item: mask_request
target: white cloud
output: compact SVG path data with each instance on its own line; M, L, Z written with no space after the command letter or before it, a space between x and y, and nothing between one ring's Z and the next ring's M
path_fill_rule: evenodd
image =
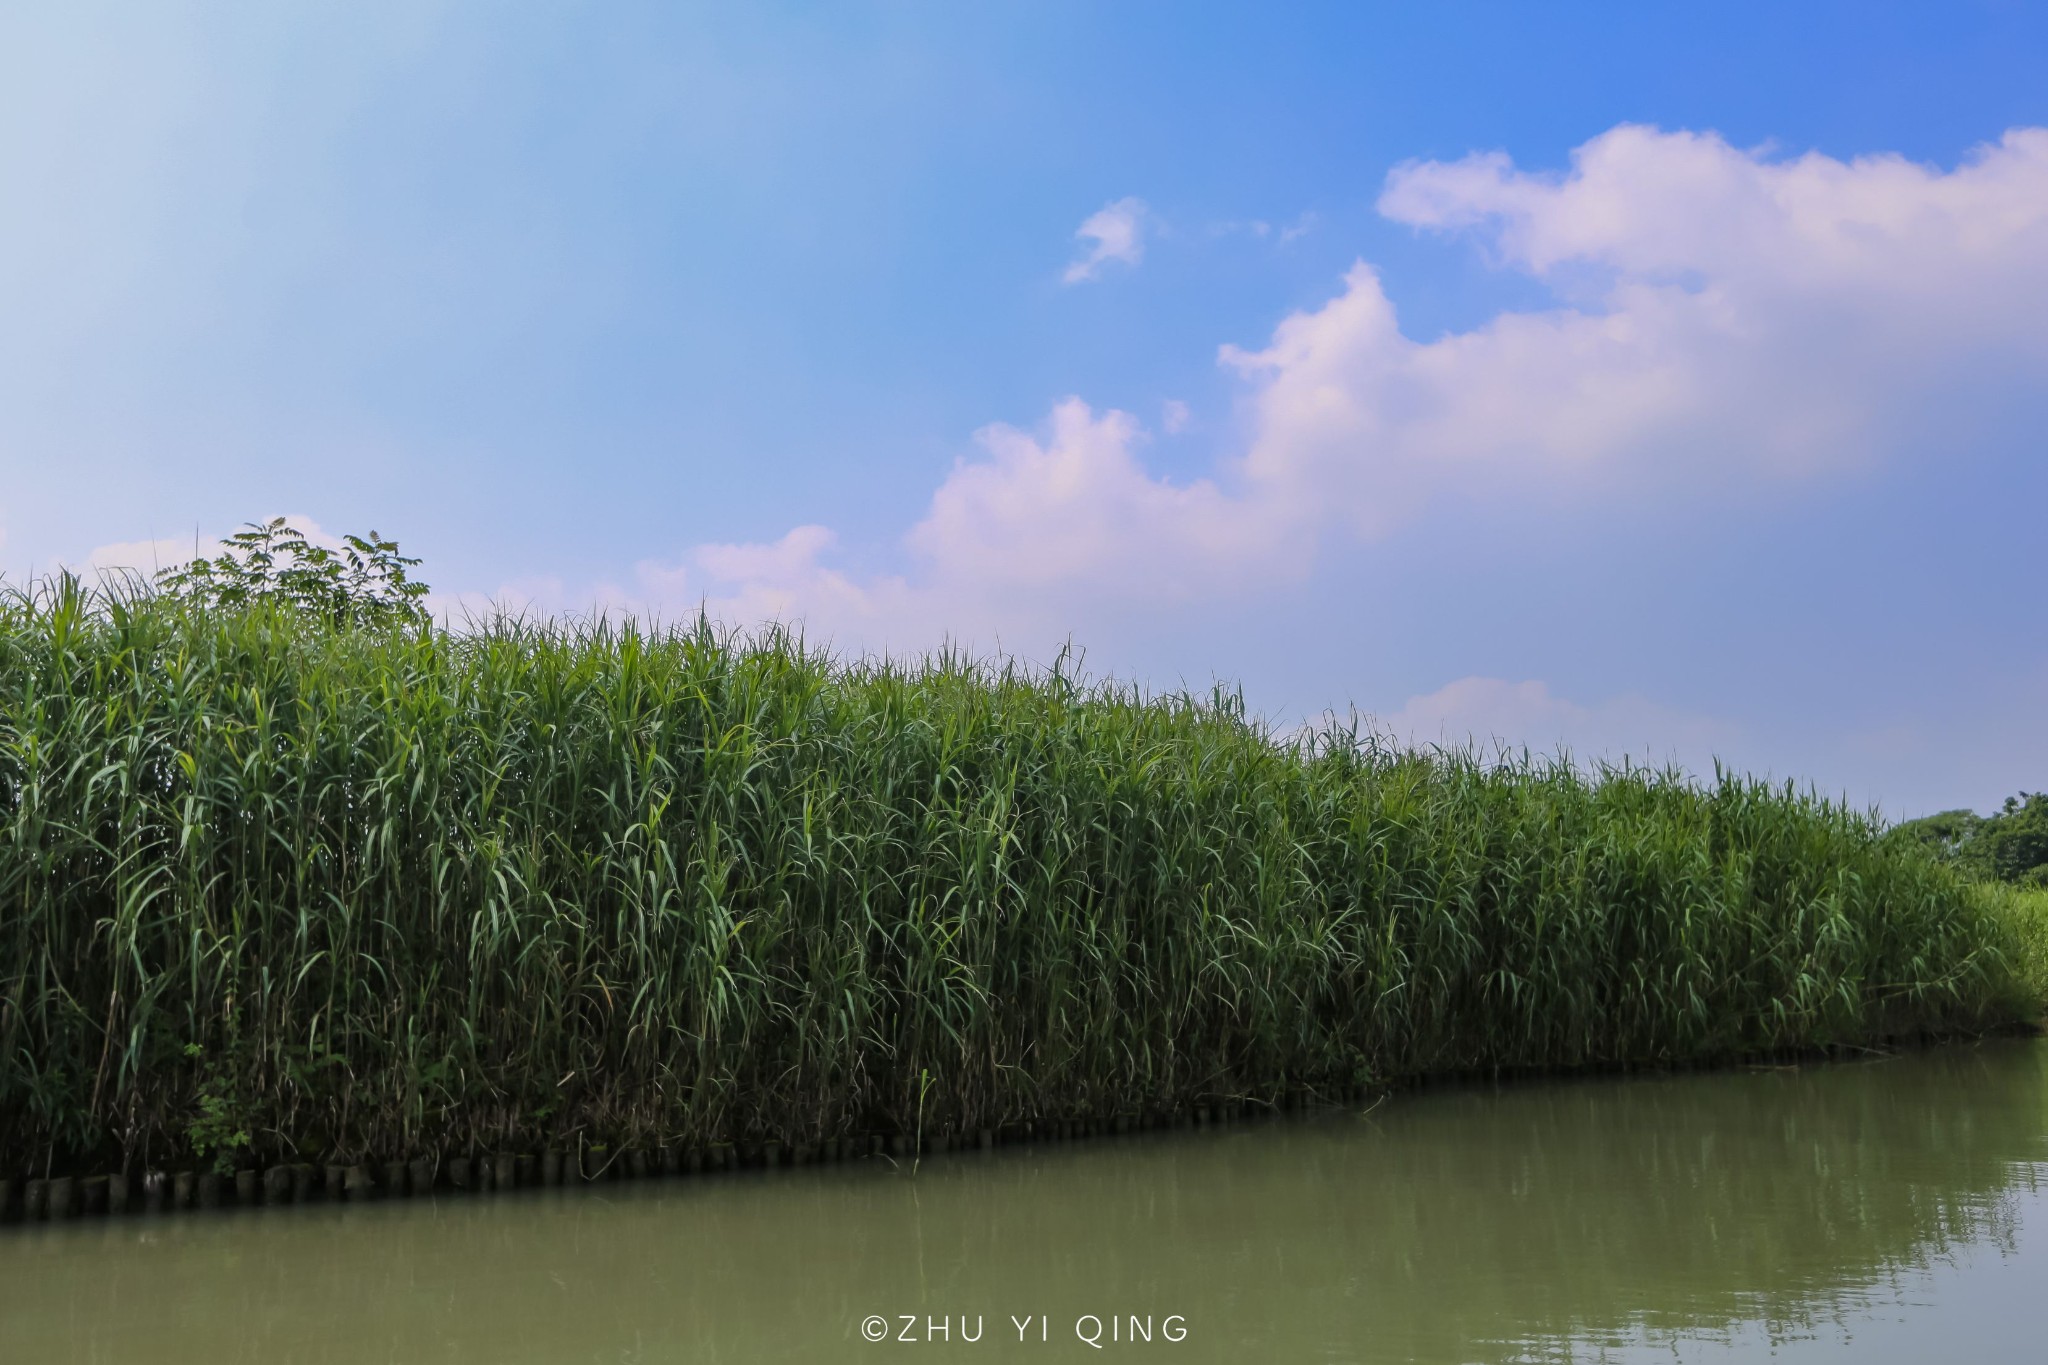
M1177 399L1167 399L1162 403L1161 414L1161 429L1168 434L1178 434L1188 429L1192 421L1191 407L1185 402Z
M478 616L505 609L552 614L589 610L673 623L694 618L700 610L719 624L751 627L772 622L800 625L821 642L849 643L861 649L920 648L944 632L933 594L915 592L900 579L880 575L862 582L820 561L836 542L836 535L824 526L799 526L773 542L703 544L694 548L680 564L650 558L635 564L630 582L606 582L578 591L554 577L507 582L492 594L470 594L430 603L436 609Z
M1375 717L1376 729L1406 743L1477 747L1483 752L1526 748L1538 754L1569 752L1575 760L1617 762L1625 758L1658 767L1673 762L1698 775L1711 774L1715 757L1726 758L1746 743L1743 730L1732 722L1666 707L1638 695L1623 695L1588 705L1555 695L1543 681L1515 681L1467 676L1426 695L1410 697L1397 712Z
M1375 269L1360 261L1327 304L1284 318L1262 350L1221 347L1220 362L1247 383L1245 444L1209 478L1178 484L1149 473L1136 420L1068 398L1036 435L998 424L978 433L982 456L954 468L904 542L916 565L909 578L868 583L826 567L829 533L804 527L771 546L705 547L689 563L689 584L740 613L897 623L935 633L976 623L1074 616L1074 608L1197 601L1302 580L1324 534L1378 535L1447 496L1518 508L1540 501L1742 495L1759 486L1830 477L1929 448L1913 424L1950 422L1966 385L1972 406L2025 401L2048 381L2048 130L2016 130L1947 171L1891 157L1774 159L1706 135L1621 126L1583 145L1564 174L1525 174L1498 153L1397 168L1379 201L1387 217L1427 230L1469 232L1504 267L1555 285L1562 303L1542 311L1502 313L1472 329L1421 342L1404 334ZM1090 219L1080 234L1097 245L1069 276L1140 253L1143 205L1126 199Z
M1398 710L1366 718L1375 732L1414 744L1475 745L1484 753L1525 747L1538 755L1567 750L1578 763L1627 759L1657 767L1673 762L1698 778L1711 777L1716 758L1738 771L1802 783L1814 777L1822 793L1860 805L1881 801L1887 818L1897 819L1960 806L1990 809L2020 781L2014 775L2040 771L2048 761L2048 731L2037 722L2048 702L2048 666L2038 664L2015 673L1976 678L1962 697L1939 709L1900 713L1843 727L1753 725L1668 706L1634 693L1583 703L1559 695L1543 682L1467 676L1426 695L1410 697ZM1818 778L1831 773L1840 785Z
M153 577L160 570L184 566L195 559L218 557L225 547L224 535L196 533L187 537L171 537L105 544L91 549L80 564L70 566L88 572L109 573L134 572ZM337 550L344 544L339 537L327 531L311 518L302 514L285 514L285 521L314 544Z
M1059 550L1037 560L1041 580L1065 573L1141 599L1186 574L1298 572L1301 548L1331 526L1377 535L1448 494L1503 502L1729 491L1844 472L1901 454L1915 422L1939 417L1963 386L2018 402L2048 379L2048 129L2016 130L1947 171L1891 157L1773 159L1707 135L1622 126L1580 147L1565 175L1523 174L1498 154L1398 168L1379 203L1388 217L1426 229L1471 231L1505 266L1553 283L1576 302L1537 312L1504 312L1475 328L1423 342L1405 336L1375 270L1360 261L1328 304L1285 318L1263 350L1221 349L1221 362L1250 382L1248 445L1209 482L1178 490L1148 476L1120 435L1081 480L1070 463L992 445L995 463L961 467L935 497L934 519L974 504L972 537L913 532L941 569L1037 530L1057 505Z
M196 558L218 556L223 543L213 535L196 538L166 538L105 544L90 550L79 568L95 572L133 571L152 576L160 570L183 565Z
M1098 415L1076 397L1056 406L1044 439L999 423L976 437L989 458L959 465L934 495L925 518L909 531L906 543L932 567L933 578L957 590L963 587L1038 592L1072 584L1147 598L1184 597L1227 589L1248 571L1270 576L1306 566L1290 545L1263 522L1259 509L1234 501L1207 479L1180 487L1149 475L1135 454L1142 434L1131 416L1114 410Z
M1027 648L1055 644L1102 600L1210 601L1241 592L1245 585L1298 576L1308 566L1304 547L1278 535L1207 480L1180 486L1149 476L1137 454L1146 436L1133 416L1117 411L1096 412L1078 398L1060 402L1038 432L995 423L975 435L984 458L957 463L903 543L916 569L912 576L855 577L825 562L837 539L825 526L799 526L775 542L699 545L680 563L642 561L631 586L603 585L594 594L599 604L672 617L704 607L715 619L734 624L804 620L820 637L863 648L923 648L949 636Z
M692 556L705 609L717 620L752 622L773 620L788 622L814 617L823 625L857 629L891 624L883 614L899 604L904 592L900 581L884 578L862 585L819 561L836 541L835 534L821 525L797 527L775 542L763 544L712 544L698 547ZM639 574L643 586L688 589L687 576L666 577L658 566L643 563Z
M1583 303L1538 313L1503 313L1480 327L1424 344L1404 336L1375 271L1360 262L1330 304L1285 320L1263 352L1223 349L1224 360L1256 384L1257 434L1245 459L1248 482L1294 507L1321 501L1362 531L1378 530L1446 491L1501 496L1599 491L1621 485L1720 485L1799 478L1896 455L1897 434L1964 384L2001 372L2013 394L2048 372L2048 130L2017 131L1949 173L1891 158L1767 160L1711 137L1623 126L1580 148L1566 177L1521 175L1498 155L1397 169L1379 203L1389 217L1426 228L1475 230L1504 263L1582 295Z
M1134 267L1143 259L1145 234L1150 215L1143 201L1134 197L1126 197L1107 205L1085 220L1075 232L1076 239L1091 243L1081 258L1071 263L1063 273L1063 281L1069 285L1096 279L1105 264L1114 260Z

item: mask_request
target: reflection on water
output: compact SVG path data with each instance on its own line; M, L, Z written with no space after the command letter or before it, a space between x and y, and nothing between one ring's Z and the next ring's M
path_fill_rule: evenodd
M930 1160L914 1175L882 1164L506 1197L0 1229L0 1361L292 1365L317 1362L699 1362L1088 1359L1139 1354L1183 1361L1990 1360L2048 1359L2048 1041L1945 1049L1859 1064L1421 1094L1389 1100L1367 1114ZM889 1340L862 1339L869 1316L887 1317ZM1132 1316L1153 1339L1129 1342Z

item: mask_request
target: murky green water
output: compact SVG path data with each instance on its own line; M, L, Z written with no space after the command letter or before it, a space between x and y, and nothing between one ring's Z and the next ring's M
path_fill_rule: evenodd
M2048 1352L2048 1042L2003 1042L1859 1064L1413 1095L1366 1114L939 1159L912 1175L884 1163L572 1192L0 1229L0 1362L298 1363L303 1362L770 1362L1150 1358L1185 1361L2040 1361ZM887 1340L863 1339L868 1318L886 1319Z

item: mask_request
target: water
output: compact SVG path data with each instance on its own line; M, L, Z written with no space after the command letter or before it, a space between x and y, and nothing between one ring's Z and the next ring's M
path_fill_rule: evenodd
M2048 1040L1934 1050L1870 1063L1425 1093L1330 1117L927 1160L914 1175L887 1163L507 1196L0 1229L0 1362L300 1365L979 1360L1362 1361L2040 1361L2048 1349ZM887 1340L863 1339L869 1318L885 1320Z

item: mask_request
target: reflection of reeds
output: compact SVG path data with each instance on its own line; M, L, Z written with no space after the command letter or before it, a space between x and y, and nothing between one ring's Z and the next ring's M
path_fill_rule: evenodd
M396 1159L430 1151L818 1138L867 1129L958 1131L1034 1116L1114 1115L1447 1069L1682 1059L1936 1027L1979 1027L2023 1010L1992 926L1949 873L1878 845L1863 817L1733 776L1704 789L1641 770L1587 779L1562 762L1394 752L1340 730L1276 743L1229 697L1158 697L949 656L910 665L829 662L790 638L494 620L462 634L335 632L262 608L211 616L56 584L0 602L0 970L0 1149L13 1167L241 1150Z
M1747 1320L1780 1337L1809 1333L1892 1294L1892 1282L1970 1244L2010 1240L2020 1191L2036 1181L2044 1131L2044 1050L2037 1044L2001 1041L1985 1049L1947 1049L1888 1060L1614 1084L1549 1085L1393 1107L1381 1120L1373 1158L1389 1162L1388 1176L1347 1197L1351 1212L1390 1232L1412 1265L1457 1268L1495 1331L1551 1344L1642 1329L1654 1334L1722 1329ZM1469 1333L1475 1318L1416 1325L1417 1332ZM1421 1358L1482 1358L1469 1339L1458 1355L1417 1349ZM1340 1150L1327 1148L1324 1171L1335 1184Z
M1751 1321L1782 1336L1828 1331L1829 1323L1894 1299L1894 1280L1941 1267L1972 1245L2009 1245L2017 1212L2048 1166L2048 1043L2002 1041L1915 1052L1884 1060L1611 1081L1598 1079L1394 1096L1363 1121L1271 1125L1217 1141L1119 1147L1025 1170L962 1171L972 1196L923 1186L918 1225L934 1263L960 1267L959 1282L935 1282L936 1302L975 1302L978 1279L1010 1288L1020 1262L1041 1254L1059 1267L1048 1286L1029 1281L1019 1292L1056 1304L1114 1298L1130 1285L1160 1285L1205 1306L1205 1328L1226 1327L1269 1359L1353 1358L1427 1361L1600 1359L1587 1340L1722 1331ZM872 1222L874 1195L855 1187L843 1202Z

